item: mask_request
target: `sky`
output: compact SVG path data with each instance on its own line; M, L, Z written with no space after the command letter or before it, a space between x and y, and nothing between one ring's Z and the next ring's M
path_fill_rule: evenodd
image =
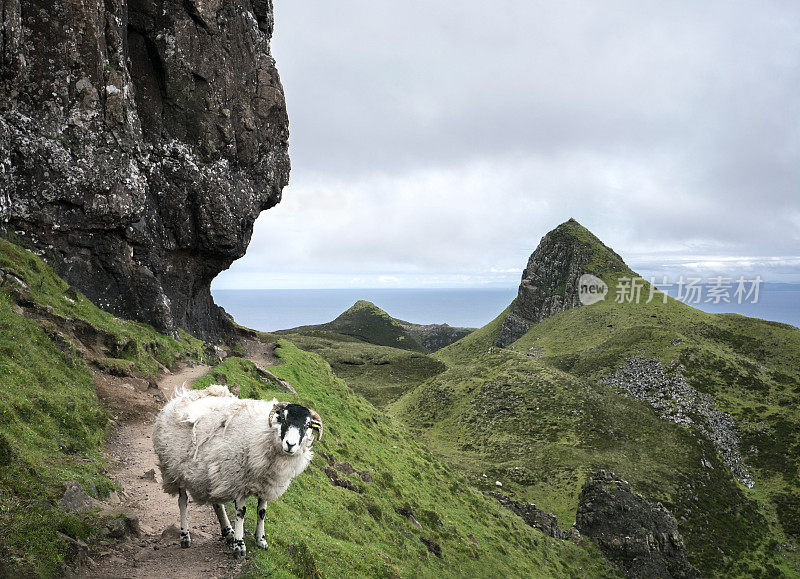
M788 1L609 1L463 0L455 2L360 0L275 0L275 29L272 48L284 86L290 122L291 180L279 205L259 216L247 255L216 279L213 288L515 287L529 255L546 232L572 216L614 249L641 275L759 276L770 281L800 282L800 2Z

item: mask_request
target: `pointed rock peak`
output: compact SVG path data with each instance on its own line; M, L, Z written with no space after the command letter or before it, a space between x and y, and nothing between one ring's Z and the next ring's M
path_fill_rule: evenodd
M559 244L563 246L576 246L584 251L578 251L589 255L592 259L586 265L594 270L584 272L591 273L599 276L611 272L630 272L630 270L619 255L606 245L589 230L573 218L561 224L543 237L530 259L534 258L542 247L549 244Z
M517 297L503 324L497 340L497 346L507 346L525 334L531 325L561 311L582 305L578 293L580 277L585 274L591 274L599 278L618 275L635 275L624 262L621 257L587 229L571 218L544 236L530 257L523 273Z

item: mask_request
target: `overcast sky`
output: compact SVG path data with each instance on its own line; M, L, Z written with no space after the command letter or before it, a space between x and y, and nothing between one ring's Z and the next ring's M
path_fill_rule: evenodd
M643 275L714 274L759 275L773 281L800 281L800 1L606 1L462 0L458 2L359 0L275 0L275 34L272 47L284 85L290 120L291 181L280 204L259 217L248 253L215 281L214 288L267 288L516 286L528 256L545 233L570 217L578 219Z

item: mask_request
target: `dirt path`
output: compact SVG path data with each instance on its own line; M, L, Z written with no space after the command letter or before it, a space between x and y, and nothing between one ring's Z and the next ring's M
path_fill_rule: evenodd
M275 350L276 344L266 344L258 340L243 338L240 342L245 353L245 357L263 369L263 368L277 364L279 361L275 354Z
M216 578L236 576L242 565L235 561L220 534L219 527L211 507L189 504L189 521L192 538L192 548L182 549L179 545L177 499L163 492L151 440L153 416L161 404L157 400L161 397L151 394L141 404L148 403L150 411L136 419L123 422L114 429L105 442L111 465L111 477L123 487L121 506L138 517L142 535L96 556L97 565L81 575L86 577L119 578ZM175 390L208 372L209 366L191 365L160 376L157 386L167 400ZM131 388L126 388L126 395L131 396Z

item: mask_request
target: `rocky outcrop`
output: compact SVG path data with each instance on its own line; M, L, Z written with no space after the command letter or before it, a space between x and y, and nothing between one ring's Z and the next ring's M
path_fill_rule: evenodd
M754 479L744 462L739 448L740 442L735 421L729 413L718 411L716 401L712 396L694 389L686 380L681 365L667 368L660 359L632 355L614 374L601 380L605 383L620 389L623 394L649 404L661 418L687 428L695 428L712 443L722 461L739 481L750 489L754 486Z
M100 306L118 315L148 322L163 331L175 332L179 326L204 337L216 338L232 326L210 297L210 281L246 251L258 213L278 203L289 174L287 118L282 88L270 49L273 20L271 0L108 0L92 3L81 0L4 0L0 32L0 225L51 263L63 277Z
M574 219L570 219L545 235L536 249L531 255L523 272L517 297L504 321L495 344L504 348L525 334L531 325L557 313L580 305L578 281L582 274L588 273L600 277L608 273L622 273L633 274L619 255L605 245L596 237Z
M659 503L655 505L633 493L629 484L612 473L601 471L585 483L581 493L576 519L576 526L581 535L594 541L609 560L618 566L626 577L695 577L695 571L687 561L685 545L674 516Z
M459 340L475 330L474 328L454 327L447 324L418 324L402 321L398 321L409 334L417 338L426 350L430 352L435 352Z
M559 527L555 516L540 509L535 504L529 503L523 503L515 500L501 493L494 492L488 494L497 499L502 505L510 510L523 519L524 522L530 526L538 529L547 535L554 538L563 539L570 537L570 533L561 531Z

